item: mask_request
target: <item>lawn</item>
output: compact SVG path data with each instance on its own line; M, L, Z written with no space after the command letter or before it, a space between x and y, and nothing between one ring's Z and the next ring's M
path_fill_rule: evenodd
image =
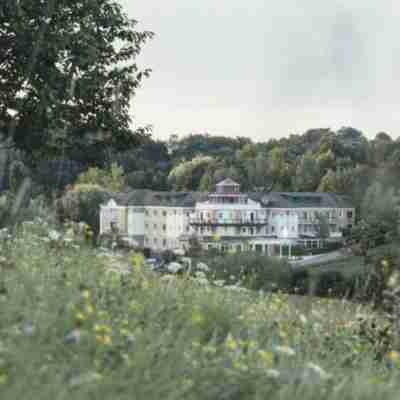
M120 257L115 253L90 247L81 241L56 235L44 221L35 221L9 236L4 231L0 243L1 256L0 315L0 394L2 399L171 399L291 399L295 397L303 399L397 399L400 388L398 363L400 354L374 340L377 331L387 323L368 308L342 301L250 292L237 287L217 287L198 278L166 276L161 277L145 270L140 256L131 254Z

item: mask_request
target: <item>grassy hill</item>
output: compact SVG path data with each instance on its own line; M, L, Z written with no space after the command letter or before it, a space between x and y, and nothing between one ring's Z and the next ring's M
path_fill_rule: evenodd
M242 290L237 287L221 288L197 278L154 275L144 269L140 256L127 255L121 256L89 247L83 242L55 234L45 222L37 221L10 235L3 231L0 247L0 394L2 399L161 399L263 399L268 398L291 399L295 397L305 399L397 399L400 387L398 363L400 356L374 339L386 323L369 309L345 302L274 294L259 294Z

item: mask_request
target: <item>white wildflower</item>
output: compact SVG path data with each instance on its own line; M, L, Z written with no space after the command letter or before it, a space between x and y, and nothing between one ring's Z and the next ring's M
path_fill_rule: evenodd
M59 240L59 239L61 236L61 234L55 230L51 230L50 232L49 230L48 238L49 236L50 240L54 240L55 241Z
M266 374L268 377L276 379L280 377L280 375L281 375L279 371L275 369L267 369L266 372Z
M172 273L176 273L183 269L183 266L181 264L174 262L170 262L166 267L167 270Z
M213 281L214 285L219 287L223 287L225 283L225 281L223 280L217 280Z
M64 339L66 343L79 343L81 340L81 332L79 329L75 329L66 335Z
M22 329L23 333L27 336L32 336L34 335L36 330L34 325L30 322L27 322L23 327Z
M205 278L197 278L193 279L193 281L201 285L208 285L209 283L209 281Z
M202 271L196 271L195 275L197 279L198 278L205 279L206 277L205 273Z
M289 356L293 356L296 354L295 350L290 347L286 346L275 346L274 349L275 352L285 355Z
M331 379L332 375L328 373L318 365L311 362L307 362L306 366L309 370L313 372L317 375L323 380Z
M69 385L73 387L79 386L83 384L93 383L102 379L102 377L99 373L93 372L87 372L89 373L82 374L78 376L74 377L69 380Z
M396 270L391 276L388 282L388 286L392 288L398 285L399 279L399 274Z
M209 270L209 269L208 265L202 262L198 262L200 263L197 263L197 269L203 271L208 272Z
M302 324L306 325L308 321L305 315L304 314L300 314L299 317L300 320Z

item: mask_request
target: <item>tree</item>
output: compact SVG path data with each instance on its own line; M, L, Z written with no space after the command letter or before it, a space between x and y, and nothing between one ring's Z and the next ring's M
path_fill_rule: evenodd
M88 170L80 174L77 180L77 185L98 185L101 189L110 191L115 192L123 190L126 184L125 181L125 177L123 168L119 166L114 162L109 170L102 170L98 168L94 167L89 168Z
M301 159L298 165L296 170L296 174L294 178L294 186L297 191L314 191L317 189L320 179L320 175L321 171L316 158L315 158L311 152L307 152Z
M148 128L140 128L133 132L129 125L131 120L129 115L130 101L143 79L149 75L150 69L140 70L136 63L136 58L145 42L153 36L152 32L135 30L137 21L128 18L116 0L82 0L78 1L62 0L2 0L0 8L0 120L4 125L6 135L12 139L14 147L31 152L37 160L48 155L57 156L66 151L80 151L89 156L93 150L97 152L109 146L120 149L135 145L150 132Z
M322 214L318 212L315 216L316 216L316 219L315 230L318 238L325 239L329 238L330 234L330 230L329 223L326 217Z
M321 192L349 193L352 188L353 177L354 171L352 168L340 168L335 171L330 168L322 178L318 187L318 191Z
M364 221L365 221L373 226L381 225L387 229L384 229L394 235L397 231L398 213L398 209L399 199L393 187L386 188L379 182L374 182L367 190L361 205L361 215Z
M284 148L280 147L274 147L269 154L268 159L268 168L272 181L277 183L274 188L276 190L284 190L290 188L291 184L291 176L290 165L286 160Z
M176 165L171 171L168 177L169 184L176 190L198 190L202 176L213 167L213 164L215 164L215 159L211 157L207 156L197 156L190 161L182 162Z

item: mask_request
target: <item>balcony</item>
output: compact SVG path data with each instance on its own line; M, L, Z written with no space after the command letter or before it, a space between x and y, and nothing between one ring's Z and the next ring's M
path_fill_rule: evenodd
M218 225L221 226L260 226L268 224L268 218L233 218L229 219L211 218L207 218L203 219L194 217L190 217L189 222L191 225L200 226L205 226L209 225L214 226Z

